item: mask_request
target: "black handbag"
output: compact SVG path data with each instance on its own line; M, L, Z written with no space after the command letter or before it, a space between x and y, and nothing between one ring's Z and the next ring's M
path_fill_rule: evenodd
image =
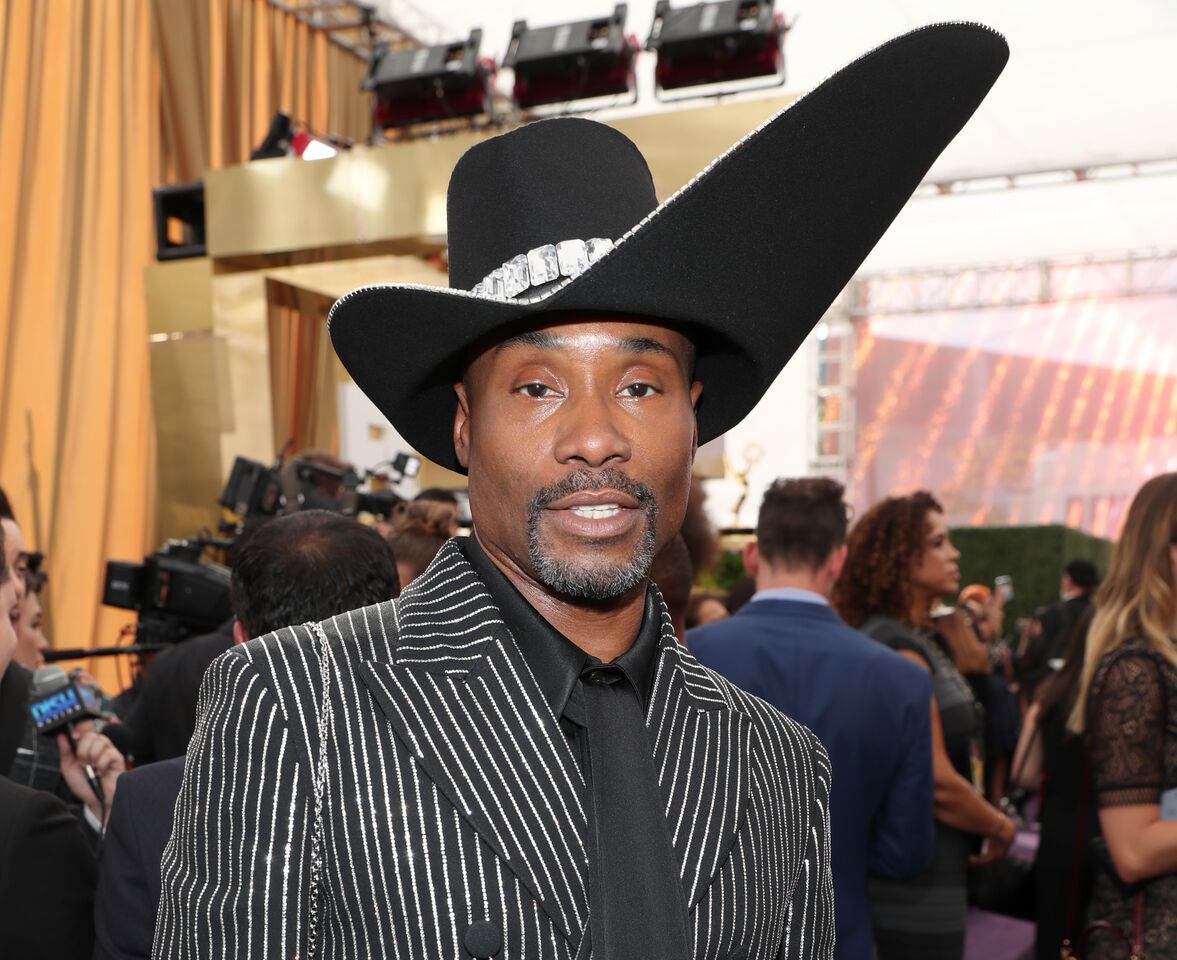
M967 879L969 904L985 911L1023 920L1033 921L1036 916L1036 865L1034 861L1007 857L1003 860L981 866L970 866Z
M1032 922L1036 919L1036 856L1028 860L1009 856L1002 860L982 866L971 866L968 871L968 904L986 911ZM1017 824L1019 835L1025 828L1016 799L1009 797L1001 801L1002 808ZM1018 782L1030 753L1028 749L1013 777L1014 782ZM1041 738L1041 726L1035 728L1034 737Z

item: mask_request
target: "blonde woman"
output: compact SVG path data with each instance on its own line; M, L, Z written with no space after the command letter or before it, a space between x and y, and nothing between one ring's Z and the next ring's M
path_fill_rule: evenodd
M1177 769L1177 601L1177 472L1153 478L1140 489L1132 504L1106 578L1097 595L1095 613L1090 627L1080 690L1068 724L1074 732L1086 732L1091 753L1092 781L1090 787L1111 864L1096 877L1086 921L1106 921L1132 940L1138 891L1144 889L1144 957L1177 957ZM1107 928L1094 930L1083 953L1084 960L1107 960L1124 957L1124 944Z

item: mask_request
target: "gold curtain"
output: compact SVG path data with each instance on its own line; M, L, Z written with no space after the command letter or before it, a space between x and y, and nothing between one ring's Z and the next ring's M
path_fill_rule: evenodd
M149 0L5 0L0 3L0 403L0 481L10 496L29 547L48 554L51 582L44 597L52 640L59 647L115 642L118 628L132 617L98 606L106 558L138 559L151 546L154 484L143 269L153 256L151 185L159 180L158 79L152 54ZM93 662L93 672L114 687L112 662Z
M178 183L200 179L205 170L247 161L252 150L264 139L274 114L280 109L315 132L364 142L370 131L370 97L358 92L367 64L329 41L326 34L312 29L293 14L272 6L268 0L152 0L155 38L161 64L163 152L170 179Z

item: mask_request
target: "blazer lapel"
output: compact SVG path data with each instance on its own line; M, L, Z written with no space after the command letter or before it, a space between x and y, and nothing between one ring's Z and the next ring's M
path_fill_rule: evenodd
M748 806L750 787L749 769L751 722L733 703L726 692L676 639L666 614L661 643L661 654L646 723L654 746L654 761L663 795L672 842L681 866L681 877L689 911L694 908L725 861L735 841Z
M367 661L357 671L395 732L431 780L528 889L549 917L571 942L577 942L587 921L587 859L584 846L586 820L582 799L584 783L564 737L531 672L480 579L455 547L447 545L427 572L406 591L397 605L398 638L391 661Z

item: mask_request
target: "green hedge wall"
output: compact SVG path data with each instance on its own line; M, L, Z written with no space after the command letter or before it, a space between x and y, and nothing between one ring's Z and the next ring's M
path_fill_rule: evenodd
M1112 546L1110 542L1061 525L957 528L951 531L952 540L961 553L962 586L979 582L991 586L996 576L1009 575L1013 579L1014 597L1006 609L1006 634L1013 634L1016 619L1032 615L1035 610L1058 599L1059 582L1063 566L1072 559L1083 558L1091 560L1102 574L1106 570ZM700 579L700 585L707 589L726 590L744 574L741 557L737 552L724 551L709 575Z
M1014 597L1006 609L1006 632L1012 633L1017 618L1032 615L1037 608L1058 599L1059 581L1064 565L1072 559L1083 558L1091 560L1102 575L1106 570L1112 546L1110 542L1061 525L959 528L951 530L952 541L961 553L962 586L974 583L982 583L991 586L995 577L1005 574L1013 577Z

